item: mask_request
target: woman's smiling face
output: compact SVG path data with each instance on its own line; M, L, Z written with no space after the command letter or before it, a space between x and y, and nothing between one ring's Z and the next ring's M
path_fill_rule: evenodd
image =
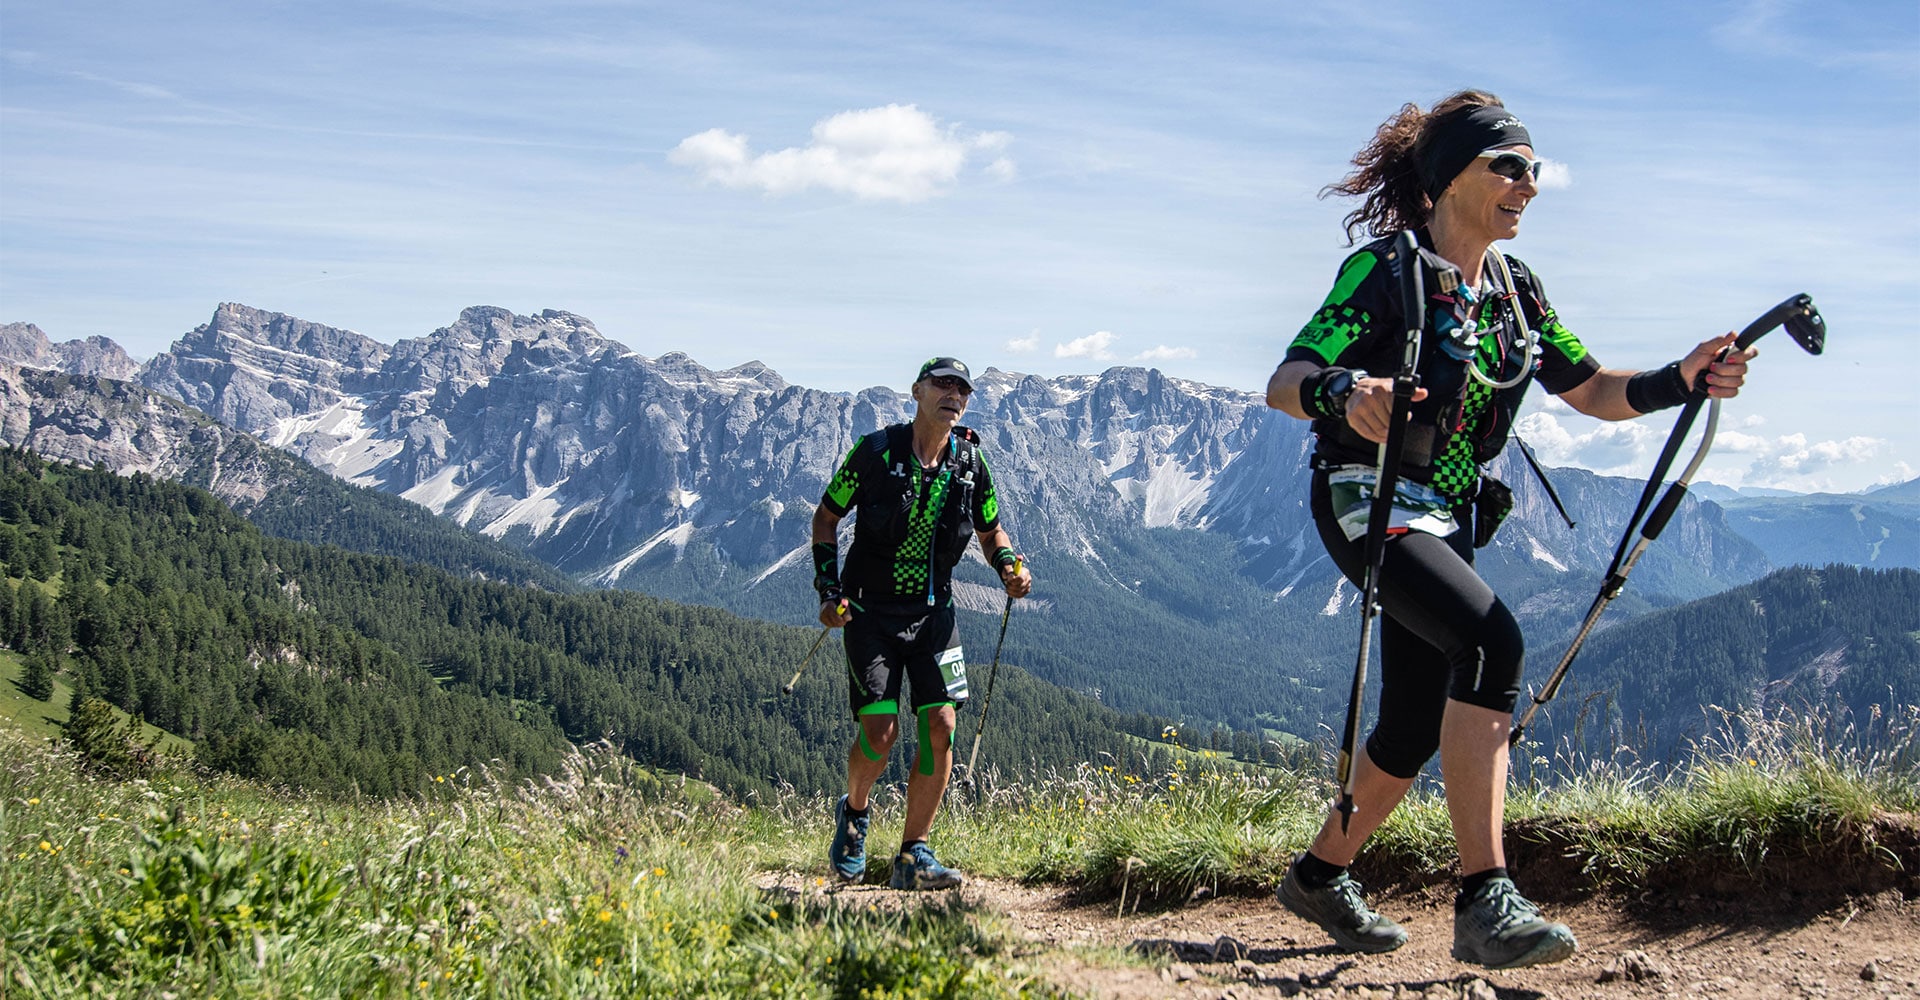
M1450 184L1435 207L1436 215L1444 211L1453 226L1489 241L1506 240L1517 236L1521 216L1539 190L1531 169L1518 171L1519 177L1515 179L1493 169L1494 160L1484 155L1473 160ZM1525 144L1501 148L1498 152L1515 154L1529 161L1533 160L1533 149Z

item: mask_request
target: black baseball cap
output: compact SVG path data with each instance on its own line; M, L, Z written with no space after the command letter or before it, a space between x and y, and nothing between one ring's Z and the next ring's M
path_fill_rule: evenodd
M929 360L922 365L915 380L916 383L934 376L955 376L971 387L971 372L964 363L952 357L936 357Z

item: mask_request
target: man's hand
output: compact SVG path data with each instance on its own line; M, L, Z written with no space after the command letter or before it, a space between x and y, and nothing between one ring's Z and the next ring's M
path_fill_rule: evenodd
M818 619L825 627L832 628L842 627L850 621L853 616L849 601L843 597L833 600L823 601L819 610Z
M1007 594L1014 598L1024 598L1031 591L1032 581L1031 575L1025 568L1023 559L1017 558L1011 566L1000 567L1000 577Z

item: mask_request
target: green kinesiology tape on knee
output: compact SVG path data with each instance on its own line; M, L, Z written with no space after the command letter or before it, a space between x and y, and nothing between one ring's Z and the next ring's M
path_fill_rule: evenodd
M940 702L918 708L918 737L919 747L916 769L921 775L930 776L934 773L934 756L931 731L931 714L938 709L954 707L954 702ZM953 737L950 731L946 736L948 749L952 747Z
M884 757L873 748L868 738L866 727L862 725L859 731L858 746L862 754L870 761L879 761Z
M931 776L933 772L933 754L930 742L930 713L928 708L919 709L918 737L919 746L917 756L916 769L921 775Z

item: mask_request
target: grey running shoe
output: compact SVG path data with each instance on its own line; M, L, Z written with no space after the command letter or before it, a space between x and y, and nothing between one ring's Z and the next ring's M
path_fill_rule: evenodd
M857 881L864 875L867 860L864 846L869 824L869 816L848 817L848 797L844 795L837 802L835 808L835 833L830 846L829 855L830 864L837 876L846 881Z
M890 888L906 890L929 890L951 888L962 884L964 877L960 871L941 865L929 845L917 842L895 857L889 882Z
M1456 913L1452 956L1457 960L1478 964L1493 969L1509 969L1562 961L1578 949L1575 937L1567 926L1543 919L1537 906L1521 895L1510 878L1489 879L1464 909Z
M1382 954L1400 948L1407 940L1407 932L1392 920L1369 909L1362 898L1362 886L1343 872L1325 888L1309 889L1299 881L1296 870L1297 858L1276 890L1276 899L1293 914L1322 927L1343 950Z

